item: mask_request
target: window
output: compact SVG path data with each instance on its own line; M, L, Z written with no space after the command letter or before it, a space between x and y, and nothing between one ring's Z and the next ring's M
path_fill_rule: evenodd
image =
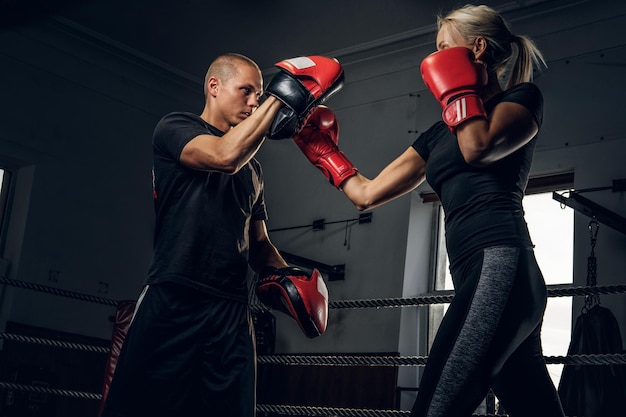
M563 208L552 197L552 193L540 193L526 196L523 202L527 222L535 248L535 256L544 276L547 285L562 284L573 284L574 211L567 207ZM542 342L544 356L566 356L571 338L572 314L572 297L549 297L544 317L544 321L542 329ZM548 370L553 381L557 387L561 376L563 365L559 364L548 365Z
M526 219L535 248L535 255L544 276L547 285L562 284L571 284L573 280L574 213L572 209L562 206L552 198L552 191L568 190L573 184L573 174L569 173L539 178L529 181L526 197L523 201ZM542 343L545 356L566 356L571 337L572 313L572 297L549 297L544 317L544 323L542 329ZM437 224L439 225L436 238L437 245L434 272L435 278L434 287L435 291L447 291L453 289L449 270L443 230L443 212L440 205L437 205ZM439 324L447 308L447 304L430 306L429 331L429 346L433 339ZM547 368L556 387L559 383L563 364L550 364ZM424 201L437 201L436 197L422 195Z

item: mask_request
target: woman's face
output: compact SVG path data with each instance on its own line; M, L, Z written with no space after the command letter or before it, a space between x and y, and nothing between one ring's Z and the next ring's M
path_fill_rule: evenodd
M437 50L440 51L447 48L453 47L462 46L472 49L473 45L466 42L466 41L456 29L453 25L449 24L444 24L439 31L437 35L436 44Z

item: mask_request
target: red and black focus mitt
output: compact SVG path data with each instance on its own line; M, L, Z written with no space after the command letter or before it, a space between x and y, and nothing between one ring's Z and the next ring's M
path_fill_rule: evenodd
M266 93L279 99L286 106L279 110L273 121L268 134L269 139L283 139L292 138L302 127L307 117L315 106L322 104L343 87L344 81L344 71L339 62L335 59L323 56L301 56L282 61L275 64L280 70L273 78L267 86Z
M327 324L328 308L328 293L326 285L319 271L315 269L310 273L295 267L286 267L282 268L266 267L260 272L256 288L256 293L260 301L268 307L282 312L294 318L305 335L310 338L318 337L325 332Z

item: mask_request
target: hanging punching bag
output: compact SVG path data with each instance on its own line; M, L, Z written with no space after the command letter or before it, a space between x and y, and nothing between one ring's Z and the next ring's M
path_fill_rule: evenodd
M558 391L566 416L591 417L603 417L623 415L626 402L626 368L622 365L572 365L566 364L561 375ZM567 355L588 354L623 354L622 338L617 320L609 309L601 306L598 295L587 295L581 315L577 318ZM591 253L588 259L587 286L595 288L597 281L597 264L594 251L599 225L595 218L589 224L589 228L591 240Z
M623 415L626 404L626 368L622 365L565 365L562 374L558 391L566 416L602 417ZM595 305L583 313L576 320L568 355L585 354L600 354L623 353L622 340L617 320L610 310L599 305Z

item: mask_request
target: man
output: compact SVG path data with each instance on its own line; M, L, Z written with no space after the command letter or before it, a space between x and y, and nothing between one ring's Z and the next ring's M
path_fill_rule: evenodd
M278 139L295 134L314 107L340 88L343 72L337 61L322 57L302 57L277 63L281 70L266 89L270 95L261 106L259 100L263 90L262 74L257 65L247 57L232 53L219 56L210 66L204 79L205 105L201 115L181 112L167 114L156 126L153 138L154 163L153 178L156 218L153 261L133 318L125 338L103 408L102 416L186 416L252 417L255 413L255 347L248 303L246 278L249 267L260 274L258 293L268 307L280 309L293 316L309 338L322 334L326 325L327 294L323 281L316 270L311 274L289 267L268 238L261 166L254 158L266 135Z

